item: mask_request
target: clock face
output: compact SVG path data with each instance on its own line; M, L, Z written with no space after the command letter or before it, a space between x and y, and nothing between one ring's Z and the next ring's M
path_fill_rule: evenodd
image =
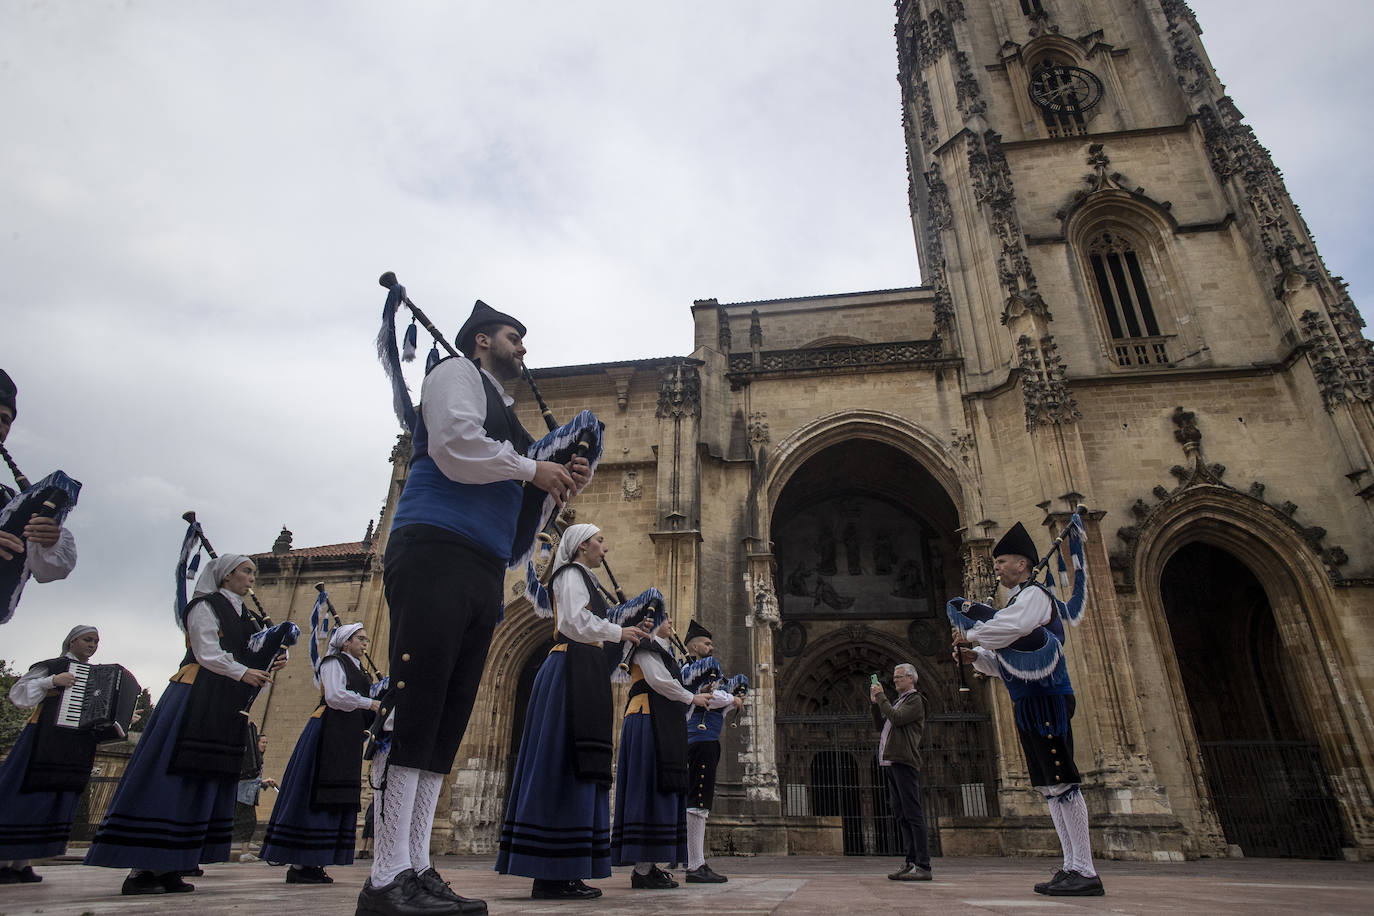
M1039 71L1031 79L1029 93L1033 102L1047 111L1069 113L1083 112L1096 105L1103 95L1103 84L1092 72L1079 68L1067 66L1052 66Z

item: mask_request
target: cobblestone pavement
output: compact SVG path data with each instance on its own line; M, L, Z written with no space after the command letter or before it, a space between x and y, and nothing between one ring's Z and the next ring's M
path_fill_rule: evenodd
M612 877L591 883L604 889L604 897L588 904L529 900L529 880L494 874L490 858L440 857L435 865L461 894L485 898L491 913L642 914L733 916L770 913L858 916L862 914L1039 914L1071 916L1084 913L1148 914L1165 913L1232 914L1349 914L1374 912L1374 864L1293 860L1234 859L1161 864L1098 862L1108 895L1100 898L1051 898L1033 894L1030 885L1048 878L1057 863L1047 859L960 858L934 860L935 881L925 883L894 882L884 876L901 863L894 859L797 857L717 858L710 862L731 880L724 885L687 885L671 891L630 890L629 869L616 869ZM0 916L171 913L211 916L230 913L257 916L307 916L311 914L353 914L358 890L367 874L367 863L328 869L337 881L327 886L285 885L284 870L260 863L207 865L194 894L127 898L118 895L123 871L79 866L75 861L38 864L42 884L0 886Z

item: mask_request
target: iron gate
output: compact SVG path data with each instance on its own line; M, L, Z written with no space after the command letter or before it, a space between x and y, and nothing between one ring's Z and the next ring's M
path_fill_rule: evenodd
M1227 841L1240 847L1246 856L1341 858L1342 830L1336 801L1332 796L1317 746L1301 742L1251 741L1199 742L1210 787Z
M785 816L802 817L840 816L845 855L901 855L903 851L888 801L885 779L877 760L878 732L870 715L843 715L777 716L779 768ZM939 827L943 819L965 816L989 816L998 814L995 789L996 762L990 717L985 714L944 713L928 715L923 735L921 773L922 799L932 855L941 855Z

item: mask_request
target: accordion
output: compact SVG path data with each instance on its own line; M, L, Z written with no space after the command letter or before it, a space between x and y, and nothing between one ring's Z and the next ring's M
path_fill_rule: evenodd
M119 741L127 737L137 699L141 688L131 672L119 665L92 665L72 663L68 670L76 679L70 687L64 688L59 703L55 724L60 727L92 731L97 742Z

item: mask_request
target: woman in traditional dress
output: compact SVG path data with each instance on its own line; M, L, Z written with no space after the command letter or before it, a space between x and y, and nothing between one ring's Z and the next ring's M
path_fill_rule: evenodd
M298 740L283 777L282 787L269 821L260 857L268 862L292 864L284 880L289 884L325 884L334 881L324 870L325 865L351 865L354 859L356 826L361 796L361 769L364 733L380 703L370 697L372 680L360 663L370 641L361 623L338 626L330 636L328 653L320 662L317 677L322 689L321 700Z
M186 632L187 654L157 703L84 861L87 865L133 868L122 884L123 895L189 892L195 888L181 879L181 872L194 872L200 863L226 862L230 856L236 788L247 737L247 711L258 690L271 679L269 675L287 662L283 652L265 670L247 666L249 637L260 628L243 604L255 580L255 565L244 555L225 555L211 561L203 571L181 619Z
M557 622L555 645L543 663L533 685L495 868L500 873L533 877L532 899L593 899L603 894L583 881L611 875L609 797L611 766L613 704L607 660L602 643L637 642L646 635L637 627L622 627L606 619L607 604L593 572L610 549L599 528L590 524L571 525L562 535L550 584Z
M611 838L611 853L613 865L634 865L630 886L637 889L667 889L679 886L669 873L657 866L656 861L687 862L685 796L688 785L686 715L688 705L707 706L710 694L693 694L680 683L680 669L668 645L673 630L671 619L665 618L653 635L635 650L630 675L633 681L622 725L617 771L615 817Z
M76 626L68 633L58 658L35 663L10 689L9 697L16 707L35 710L0 768L0 884L41 882L29 860L57 856L65 852L76 806L88 782L96 750L96 739L91 731L57 727L55 723L62 691L74 683L75 677L68 669L72 662L86 664L99 646L99 633L94 626Z

